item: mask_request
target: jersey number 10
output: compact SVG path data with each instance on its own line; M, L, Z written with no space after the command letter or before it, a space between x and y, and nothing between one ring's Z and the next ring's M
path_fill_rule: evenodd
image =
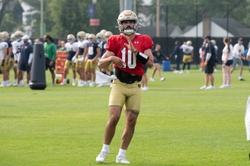
M123 48L121 52L122 54L122 59L128 67L130 69L134 69L136 66L136 56L130 51L132 50L128 50L125 48ZM125 65L124 69L126 67ZM126 53L127 51L127 55Z

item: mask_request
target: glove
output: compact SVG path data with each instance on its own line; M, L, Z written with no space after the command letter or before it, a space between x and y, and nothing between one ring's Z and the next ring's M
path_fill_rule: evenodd
M82 56L83 57L79 58L79 62L83 62L84 61L84 57Z
M1 66L4 66L5 62L5 58L4 60L3 58Z
M76 63L77 62L77 58L75 56L72 58L72 62Z

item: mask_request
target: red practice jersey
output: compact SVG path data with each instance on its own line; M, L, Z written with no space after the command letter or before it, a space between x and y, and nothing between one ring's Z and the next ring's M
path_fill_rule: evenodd
M125 72L139 76L142 76L144 73L143 65L130 50L126 47L124 43L128 43L127 39L122 35L113 35L108 38L108 44L106 48L106 50L107 50L114 53L114 55L120 58L124 61L126 65L124 68L121 68L119 69ZM144 53L145 50L149 49L151 50L153 45L153 41L152 40L149 36L140 34L136 34L134 40L133 38L132 43L136 49L140 52ZM118 68L118 66L114 65L115 68Z

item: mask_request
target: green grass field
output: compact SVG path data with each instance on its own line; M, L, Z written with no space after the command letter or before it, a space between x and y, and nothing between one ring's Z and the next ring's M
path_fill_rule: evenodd
M142 106L134 137L127 152L127 157L133 166L243 166L250 165L248 154L250 150L250 144L246 140L246 135L244 121L247 100L249 95L250 79L246 66L243 75L246 81L241 82L237 80L238 68L233 74L232 87L228 89L218 89L222 82L222 75L220 70L214 74L216 90L202 90L198 89L204 84L204 75L197 69L193 69L190 74L176 74L169 72L162 72L167 79L163 82L159 81L159 75L154 76L156 81L148 83L149 91L142 91ZM50 87L48 84L47 89L40 91L32 90L28 87L8 87L0 89L1 98L0 103L0 166L85 166L116 165L115 160L118 151L125 122L124 114L122 114L115 136L110 147L110 152L104 164L95 163L95 159L101 149L104 129L108 116L108 100L110 87L97 88L83 87L84 88L72 87L71 85ZM51 82L49 73L47 73L48 83ZM151 74L150 68L147 75Z

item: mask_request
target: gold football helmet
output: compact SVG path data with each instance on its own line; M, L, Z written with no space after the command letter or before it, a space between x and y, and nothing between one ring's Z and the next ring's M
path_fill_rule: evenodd
M89 34L88 37L88 39L90 43L94 43L94 42L96 38L97 37L93 34Z
M18 39L21 39L24 35L24 33L22 31L18 30L14 33L16 35L14 36Z
M187 45L191 46L192 44L193 43L189 40L188 42L187 40Z
M99 32L99 33L96 34L96 38L100 41L104 40L105 38L105 37L104 33Z
M69 34L68 36L67 34L67 40L69 43L73 43L75 40L75 36L73 34Z
M118 26L119 29L121 33L126 33L124 34L130 35L134 33L138 30L138 18L137 16L133 11L129 10L124 10L124 11L120 13L117 20ZM122 25L123 20L124 21L133 21L135 22L134 25L133 29L124 29Z
M3 31L2 33L4 40L10 39L9 38L9 33L7 31Z
M10 41L15 41L16 39L15 34L13 33L10 38L12 40Z
M107 32L105 31L107 30L103 29L99 32L105 34Z
M110 31L107 31L105 34L106 39L107 38L113 35L114 34Z
M86 35L87 34L83 31L79 31L77 34L77 40L81 40L80 41L84 40L84 39Z
M211 40L211 42L215 45L216 45L216 41L215 40Z

